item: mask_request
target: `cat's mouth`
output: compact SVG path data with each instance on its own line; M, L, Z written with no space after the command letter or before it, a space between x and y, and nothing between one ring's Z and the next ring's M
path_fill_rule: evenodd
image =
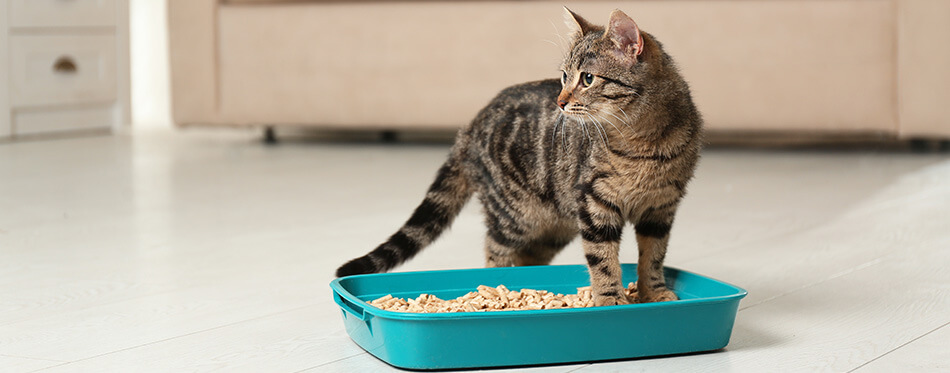
M559 104L560 112L569 116L581 116L590 115L589 106L577 103L572 103L563 106Z
M622 133L621 128L630 129L630 117L621 109L616 114L610 110L595 110L588 105L578 104L573 103L560 109L560 115L565 118L579 124L584 127L591 125L601 129L613 128Z
M581 104L573 104L560 108L560 113L564 116L571 119L579 121L594 121L599 115L596 111L592 110L589 106Z

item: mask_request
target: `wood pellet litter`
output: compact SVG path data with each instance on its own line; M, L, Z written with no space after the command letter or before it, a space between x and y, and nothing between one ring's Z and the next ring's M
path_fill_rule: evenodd
M372 306L388 311L422 313L467 312L475 312L517 310L533 310L594 307L590 286L577 288L577 294L556 294L543 290L523 289L519 291L511 291L503 285L495 287L480 285L475 292L470 292L465 295L452 300L443 300L429 294L422 294L414 299L395 298L391 295L387 295L369 302ZM635 303L637 298L636 283L630 283L625 290L626 297Z

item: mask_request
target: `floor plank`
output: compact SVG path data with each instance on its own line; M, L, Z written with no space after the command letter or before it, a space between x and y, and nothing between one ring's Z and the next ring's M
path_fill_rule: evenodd
M337 373L364 372L405 371L393 367L366 353L335 361L306 370L303 372L318 372ZM496 372L501 373L524 372L549 373L566 373L575 371L589 364L564 364L566 365L544 366L531 366L511 368L473 369L467 371L482 372Z
M291 271L282 274L277 267L254 276L233 274L223 282L193 285L185 282L179 290L133 298L128 300L71 310L0 325L0 353L14 355L69 361L74 361L243 321L265 316L320 302L329 302L329 290L325 287L329 280L317 282L305 271ZM84 343L93 339L97 343Z
M833 278L878 261L897 250L912 255L939 249L939 245L950 240L950 233L946 232L945 223L950 217L950 191L942 179L950 179L950 162L907 175L904 179L882 189L880 193L870 197L861 204L843 212L819 227L787 237L782 236L721 250L717 254L681 262L670 261L670 265L688 269L729 282L734 282L749 290L749 296L741 302L743 307L748 307L804 287Z
M46 368L61 364L63 362L49 360L25 358L1 355L0 356L0 373L28 372Z
M950 348L947 348L947 343L950 339L950 324L944 324L939 328L877 358L858 368L855 372L922 372L933 372L950 371Z
M43 372L94 371L103 367L135 367L138 372L171 372L184 371L201 372L212 371L271 372L293 372L303 370L340 358L364 353L359 347L349 341L348 336L336 324L312 321L339 317L339 309L323 304L316 306L310 306L158 342L58 366Z

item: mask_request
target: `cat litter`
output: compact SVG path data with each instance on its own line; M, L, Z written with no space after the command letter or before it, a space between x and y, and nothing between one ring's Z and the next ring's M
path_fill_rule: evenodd
M549 292L545 290L523 289L519 291L512 291L503 285L495 287L480 285L475 292L470 292L460 297L449 300L443 300L433 295L423 293L414 299L395 298L390 294L372 301L368 304L383 310L399 312L430 313L457 312L474 312L524 310L559 309L568 308L585 308L594 306L593 299L590 286L578 288L576 294L563 294ZM631 302L636 302L637 289L636 283L630 282L624 293Z
M587 308L589 276L585 265L494 268L358 275L339 278L331 282L334 300L340 308L345 328L352 340L372 355L393 366L410 369L449 369L570 363L678 354L721 349L728 344L740 300L747 294L742 289L704 276L672 268L664 268L667 285L681 299L676 301ZM506 300L509 308L518 298L519 293L522 299L534 299L536 293L543 302L524 303L525 310L502 309ZM622 264L624 283L636 282L636 264ZM443 300L461 299L468 301L475 310L462 306L445 305ZM372 303L388 308L405 301L405 308L381 309ZM553 302L560 293L567 301L558 298L564 305ZM472 303L476 299L486 300L478 306ZM445 309L452 312L425 313Z

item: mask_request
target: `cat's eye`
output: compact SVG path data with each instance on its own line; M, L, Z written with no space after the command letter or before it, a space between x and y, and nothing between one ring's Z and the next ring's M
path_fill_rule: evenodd
M565 84L567 80L567 73L562 71L562 80L561 78L562 84Z
M582 73L582 84L585 88L588 87L593 83L594 79L594 75L590 73Z

